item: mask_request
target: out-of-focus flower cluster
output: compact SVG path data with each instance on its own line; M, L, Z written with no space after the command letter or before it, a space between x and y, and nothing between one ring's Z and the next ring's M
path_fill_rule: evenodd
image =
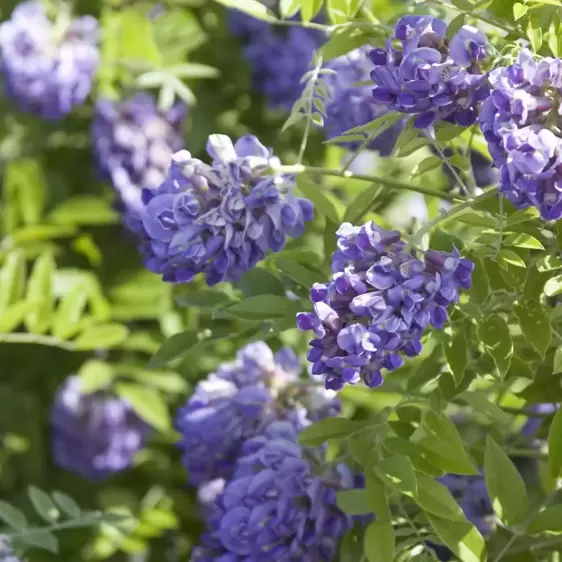
M92 144L97 165L104 176L109 179L119 196L125 212L134 212L142 208L141 193L143 188L156 189L164 182L173 154L184 146L180 131L187 109L182 103L165 112L159 111L152 96L140 93L122 102L102 98L97 101L92 128Z
M312 422L339 413L339 401L321 388L298 381L301 367L297 356L287 347L274 354L264 342L256 342L246 346L239 351L234 362L222 365L212 374L199 384L185 407L179 410L176 421L177 429L182 435L183 458L191 483L196 486L216 478L231 478L243 441L256 435L273 420L288 420L298 430Z
M317 30L294 27L279 29L263 21L257 20L237 10L231 10L230 17L231 30L244 41L243 51L251 70L253 89L265 95L271 107L290 111L303 92L304 84L300 81L309 68L314 53L325 40L325 35Z
M208 284L213 285L221 281L234 281L264 258L268 250L279 251L285 246L287 236L298 237L304 233L305 222L313 219L313 207L309 200L293 197L294 180L293 176L277 174L262 175L265 168L279 166L279 160L252 135L243 136L234 145L228 137L221 135L210 135L206 150L213 159L211 166L193 157L187 150L175 154L166 180L155 190L144 190L142 198L144 206L129 226L143 237L141 249L147 269L161 275L165 281L179 283L191 281L198 273L204 273Z
M390 110L416 115L415 126L421 128L431 127L436 121L445 120L467 127L476 122L479 103L487 97L489 90L480 65L487 55L487 38L482 32L472 26L462 26L449 42L446 38L447 23L431 16L412 15L401 18L396 25L392 37L388 40L386 49L373 49L369 55L375 67L370 76L374 83L373 96L376 102L385 106Z
M326 68L332 70L336 74L323 74L322 79L329 89L329 97L325 102L325 112L324 125L328 138L334 138L353 128L369 123L386 112L386 107L376 103L372 97L372 85L355 85L359 82L369 81L371 66L368 56L370 48L365 46L333 60L326 64ZM404 124L398 122L376 137L370 142L367 148L379 152L383 157L391 154ZM361 141L352 141L344 144L351 150L355 150L361 146Z
M73 375L65 381L58 392L53 405L51 416L53 443L53 454L56 464L61 468L75 472L90 480L100 480L129 467L135 454L143 447L149 435L150 427L136 415L127 401L110 395L102 391L88 394L82 392L80 378Z
M300 313L297 317L297 326L302 330L312 330L316 337L310 343L308 359L312 364L312 373L324 376L326 388L339 390L347 383L358 383L361 379L371 388L383 383L382 370L392 371L403 364L402 354L412 357L418 355L422 348L421 338L428 324L441 329L448 318L447 306L459 300L459 289L470 288L473 263L460 257L458 251L447 253L427 250L421 260L408 251L399 231L386 231L370 221L359 228L345 222L338 230L337 250L332 257L332 279L326 284L316 283L309 292L315 311L310 313Z
M467 519L479 530L482 535L486 536L490 535L493 530L495 523L495 516L491 501L488 494L485 480L483 475L469 476L464 476L449 474L441 478L440 482L446 486L457 501Z
M190 482L199 487L199 497L206 515L208 530L191 556L193 561L222 560L252 562L275 560L322 562L332 560L339 538L350 527L350 519L335 506L336 490L363 485L358 478L343 466L332 469L325 467L325 450L303 448L295 442L298 432L313 422L338 413L341 405L333 393L299 378L301 369L298 359L290 349L284 348L274 354L264 342L256 342L241 348L234 363L224 364L199 385L185 407L178 411L176 426L182 436L181 447ZM321 469L322 476L316 476L315 470Z
M99 55L97 46L98 24L95 18L88 16L79 17L73 20L63 11L57 22L50 21L41 2L32 0L18 5L14 10L10 19L0 25L0 41L1 63L6 91L23 110L37 114L47 119L58 119L68 114L75 105L82 104L91 91L93 78L99 62Z
M293 562L328 562L333 560L339 539L351 528L352 520L336 506L336 491L354 487L355 481L352 473L343 467L330 471L324 469L322 477L313 474L314 461L322 463L322 458L310 458L320 452L302 449L296 442L297 433L292 425L286 422L274 422L260 435L249 439L244 443L233 477L217 500L209 518L209 533L202 538L203 546L194 550L192 562L208 562L218 560L237 562L263 562L270 560Z
M479 118L481 127L496 165L500 168L501 178L500 189L517 208L536 207L544 220L557 220L562 218L562 163L560 129L560 96L562 92L562 60L547 57L535 60L533 53L524 48L519 54L517 61L509 67L501 67L491 72L489 79L493 89L491 94L484 104Z

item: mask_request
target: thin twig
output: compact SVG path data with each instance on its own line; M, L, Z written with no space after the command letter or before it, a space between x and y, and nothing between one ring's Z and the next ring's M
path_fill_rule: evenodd
M62 340L53 336L29 333L0 333L0 343L34 344L61 348L69 351L73 351L76 349L74 344L71 342Z

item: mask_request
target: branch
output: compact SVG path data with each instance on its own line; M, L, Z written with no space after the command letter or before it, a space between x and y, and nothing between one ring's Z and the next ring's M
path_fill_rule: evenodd
M61 348L70 351L75 351L76 348L72 342L65 341L55 337L45 335L29 333L0 333L0 343L17 343L42 345Z
M279 166L272 170L274 173L291 174L300 174L304 173L335 177L354 179L375 183L391 188L399 189L436 197L450 201L464 201L456 195L431 188L399 181L391 178L366 175L360 174L356 174L348 170L344 171L319 167L307 166L299 164L290 166ZM475 202L482 199L477 198L471 201Z

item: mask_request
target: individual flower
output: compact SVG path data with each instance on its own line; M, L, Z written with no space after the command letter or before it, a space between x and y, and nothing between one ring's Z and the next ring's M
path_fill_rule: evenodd
M488 96L488 87L480 65L487 53L487 37L473 26L463 26L452 38L450 42L446 39L447 23L431 16L408 15L400 19L385 49L374 49L369 55L375 67L371 74L375 87L372 92L375 101L390 110L416 115L415 126L419 128L429 127L438 121L446 120L465 127L476 123L478 103Z
M452 474L448 474L439 479L441 483L445 485L459 504L466 518L479 530L482 535L487 536L493 531L495 518L493 507L487 491L485 480L483 475L471 476L461 476Z
M47 119L59 119L68 114L75 105L82 104L91 91L94 74L100 60L97 46L98 26L97 20L89 15L71 20L68 14L62 12L57 22L50 21L41 2L33 0L18 5L12 13L11 18L0 25L0 43L1 63L6 91L15 101L22 110L37 114Z
M488 143L488 147L496 165L500 170L500 191L518 208L536 207L544 220L557 220L562 218L562 159L560 147L561 140L560 125L562 82L562 60L548 57L540 57L536 60L534 54L523 48L514 64L496 69L490 73L489 79L492 86L492 93L483 105L479 120L482 131Z
M216 499L214 509L208 521L209 532L202 537L202 545L193 552L191 562L223 561L234 562L265 562L271 560L287 562L328 562L334 559L339 539L352 527L351 517L343 513L336 505L336 491L354 487L354 477L347 467L340 466L333 470L326 469L322 451L302 448L296 441L297 433L292 425L286 422L274 422L259 436L251 438L244 443L232 480L226 486L223 493ZM314 467L323 469L321 475L315 475Z
M247 345L239 351L234 362L220 365L217 371L198 384L186 406L177 412L176 427L182 436L183 462L187 469L190 483L197 486L221 478L230 478L244 441L258 434L263 427L273 420L284 419L299 429L314 421L339 413L339 401L321 389L297 380L302 369L298 359L290 348L284 348L274 354L264 342L256 342ZM204 503L209 503L206 498L213 497L221 484L217 482L200 491Z
M147 439L150 430L149 426L136 415L127 401L102 391L88 394L82 392L80 378L75 375L67 379L58 391L52 408L51 421L53 444L53 453L56 464L61 468L75 472L90 480L103 479L130 466L135 455L143 446Z
M368 56L370 48L365 46L332 60L326 65L327 69L332 70L335 74L322 74L321 78L328 87L329 91L329 98L325 100L325 110L324 125L328 138L334 138L355 127L367 124L379 117L386 112L386 107L376 103L372 95L372 85L355 85L359 82L369 81L369 77L371 66ZM367 148L377 151L383 156L391 154L403 126L403 122L398 122L376 137L370 142ZM363 143L359 141L351 141L343 145L355 151Z
M264 170L279 165L279 160L252 135L243 136L235 144L225 135L210 135L206 150L213 160L210 165L192 157L188 151L180 151L174 155L166 180L155 190L144 190L142 199L144 206L130 227L140 235L143 241L140 248L145 266L152 272L160 274L164 281L179 283L190 282L199 273L205 274L207 283L213 285L222 281L235 281L264 258L268 250L279 251L285 246L287 236L298 237L304 233L305 223L313 218L313 205L307 200L293 196L294 177Z
M20 562L20 560L14 553L11 546L11 542L9 538L4 535L0 535L0 562Z
M474 263L460 257L456 249L451 253L427 250L421 260L407 250L399 231L386 231L370 221L358 228L344 222L337 232L337 250L332 257L332 279L327 283L317 283L311 288L310 295L314 311L297 314L297 326L304 331L311 330L314 334L307 357L312 364L312 374L323 375L326 388L339 391L346 383L354 384L362 380L371 388L383 384L382 370L391 371L403 365L403 355L411 357L418 355L422 348L421 337L429 324L440 330L448 319L447 307L459 299L459 289L469 289Z
M180 130L187 108L182 104L178 104L168 111L160 111L151 95L143 93L138 93L124 101L114 101L104 98L98 100L95 107L95 113L91 131L94 154L98 166L104 177L110 180L119 197L125 212L135 212L142 208L141 192L143 188L156 189L164 182L173 154L182 148L183 142Z

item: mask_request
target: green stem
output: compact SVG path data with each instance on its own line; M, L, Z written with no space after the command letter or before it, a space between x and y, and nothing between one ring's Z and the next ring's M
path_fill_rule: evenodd
M457 204L452 207L447 211L442 213L432 220L423 225L412 237L411 244L413 244L422 239L424 235L428 233L441 223L447 221L456 216L470 209L475 205L496 195L497 191L497 186L490 186L477 197Z
M322 66L322 56L317 54L317 58L313 73L307 85L308 94L307 105L308 103L307 112L307 116L305 128L298 155L297 161L300 165L303 160L307 145L311 127L314 108L313 104L315 93L315 86L318 79L319 71Z
M526 449L520 449L514 448L512 449L507 449L506 452L509 456L513 457L524 458L532 458L547 459L548 457L547 455L538 450Z
M494 560L493 562L499 562L508 551L518 537L516 536L518 535L513 534Z
M456 195L431 188L403 182L386 177L382 177L360 174L356 174L348 170L344 171L319 167L307 166L298 164L296 165L276 167L273 171L277 173L288 174L300 174L304 173L315 174L325 176L355 179L379 184L390 188L394 188L436 197L450 201L463 201ZM477 198L471 201L470 207L473 203L481 199Z
M73 343L51 336L29 333L0 333L0 343L12 343L35 344L61 348L70 351L74 351L75 347Z

